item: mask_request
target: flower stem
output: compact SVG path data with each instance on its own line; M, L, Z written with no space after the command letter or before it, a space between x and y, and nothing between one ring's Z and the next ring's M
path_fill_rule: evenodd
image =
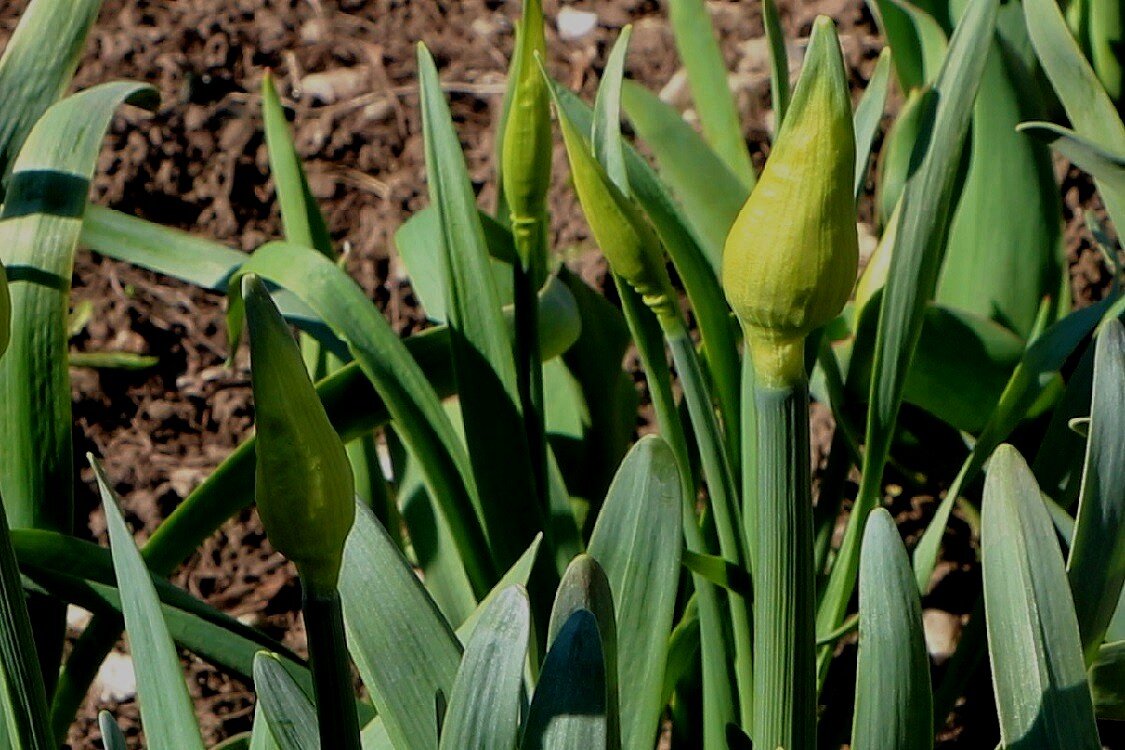
M355 696L343 622L341 601L335 588L327 591L313 590L303 578L303 613L308 639L308 644L313 677L321 747L345 750L360 750L361 746Z
M754 746L790 750L811 750L815 745L816 709L815 616L808 399L808 383L803 377L792 384L756 387L758 485L754 579L755 588L754 623L755 663Z

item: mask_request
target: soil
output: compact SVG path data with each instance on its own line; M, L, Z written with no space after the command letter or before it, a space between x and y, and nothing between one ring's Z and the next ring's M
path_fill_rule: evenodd
M155 115L127 112L117 118L104 147L92 199L105 205L249 250L281 235L259 116L259 85L271 68L294 121L296 145L350 272L403 335L425 324L393 249L392 234L405 218L426 204L413 45L423 39L437 60L481 202L492 203L492 130L499 108L518 0L107 0L76 78L77 89L120 77L148 81L159 88L163 101ZM92 449L103 461L141 540L244 438L251 423L248 373L242 360L228 370L222 298L83 251L76 261L73 300L93 305L89 322L73 342L74 351L126 351L157 355L160 364L143 372L72 370L77 456ZM295 614L300 600L291 567L269 548L255 515L248 513L227 523L174 577L188 591L303 650L303 635ZM598 14L598 27L578 40L560 40L554 30L560 0L546 0L551 70L570 87L591 93L612 40L627 22L636 25L628 75L676 97L678 64L666 17L655 0L602 0L566 4ZM759 166L768 150L769 94L759 3L729 1L709 2L730 68L736 71L742 120ZM861 89L880 46L871 16L860 0L781 1L782 22L790 39L805 39L817 14L829 14L838 22L853 82ZM208 744L249 729L253 704L249 688L192 657L184 657ZM1104 268L1080 226L1080 211L1094 200L1086 183L1071 173L1065 179L1074 297L1081 304L1096 299L1107 282ZM587 279L604 287L605 275L559 161L552 198L554 248L575 248L576 265ZM108 707L136 743L140 727L134 699L115 701L93 690L68 736L73 748L96 747L96 710ZM951 533L964 553L947 562L963 593L932 604L963 615L979 582L968 527L956 521ZM78 501L91 539L104 538L104 521L88 488ZM6 42L27 1L0 0L0 45ZM955 726L941 747L984 747ZM923 491L900 502L904 524L928 498ZM821 413L815 421L818 447L826 445L832 422Z

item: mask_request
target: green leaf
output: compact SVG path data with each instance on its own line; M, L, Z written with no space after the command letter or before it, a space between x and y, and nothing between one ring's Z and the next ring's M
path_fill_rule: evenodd
M1014 448L1002 445L992 457L985 485L982 520L982 561L990 659L1003 744L1010 750L1100 748L1075 614L1062 557L1051 520L1029 468Z
M116 579L123 595L122 606L127 634L136 674L142 721L149 746L155 750L185 750L204 747L173 640L162 617L156 592L145 564L129 533L115 497L100 465L92 456L87 456L96 476L106 517Z
M458 626L456 633L458 640L463 644L467 644L481 619L501 593L517 586L526 588L539 551L542 535L538 535L529 548L504 576L470 615Z
M589 553L602 566L609 580L616 615L618 684L627 687L620 694L621 746L629 750L649 750L654 744L662 710L663 675L676 598L679 559L682 543L680 478L673 453L665 441L653 436L642 438L626 457L610 489L590 540Z
M36 657L35 643L16 557L12 545L6 517L0 512L0 686L3 690L0 704L0 736L15 750L46 750L55 744L51 736L44 683Z
M1058 293L1064 276L1065 262L1061 241L1062 225L1061 204L1048 149L1015 131L1021 117L1020 72L999 40L994 40L981 81L981 93L974 107L968 172L960 189L960 198L949 230L950 234L941 268L936 295L937 301L996 320L1025 338L1032 330L1041 298ZM989 274L980 273L987 266Z
M609 750L619 750L621 736L617 645L617 629L614 600L610 582L605 572L595 558L586 553L576 557L567 568L558 589L548 624L548 641L550 648L540 678L540 688L546 683L548 664L555 649L563 640L563 635L575 615L582 612L592 613L597 626L599 648L597 657L604 665L602 676L605 712L602 718L606 735L604 746ZM524 731L531 734L532 720L530 714ZM581 662L584 658L575 654L574 659ZM589 647L581 645L583 652ZM577 668L585 668L580 664L575 664Z
M625 153L628 181L637 201L647 215L661 242L671 258L686 291L701 334L703 354L718 402L733 471L737 472L737 459L740 455L739 416L740 359L738 353L736 328L715 270L708 261L706 254L694 237L679 209L645 159L632 146L626 146ZM581 132L589 132L592 121L592 112L577 96L555 84L554 89L557 103Z
M683 212L713 271L719 273L726 235L749 194L748 190L711 148L681 116L675 109L638 83L628 82L623 89L623 102L629 117L639 136L652 151L660 168L660 176L669 186L682 207ZM700 179L701 174L707 175L707 179Z
M667 6L677 49L686 70L693 98L706 139L747 190L755 184L754 173L743 134L735 100L728 86L725 62L715 36L705 2L701 0L671 0Z
M960 430L977 434L984 426L988 416L1000 397L1025 348L1023 340L1004 327L984 317L932 302L926 306L919 342L903 391L904 400L926 410ZM869 391L871 349L854 347L849 369L849 386ZM857 329L857 339L872 341L875 335L879 304L867 304L864 309Z
M1095 709L1099 718L1120 720L1125 720L1125 641L1116 641L1101 646L1096 660L1091 668L1089 677Z
M934 570L949 517L962 488L975 479L994 449L1007 438L1057 376L1057 372L1086 336L1092 331L1115 299L1112 295L1104 301L1070 314L1052 326L1030 344L1012 374L987 422L962 465L933 519L914 550L914 565L919 589L925 591Z
M856 151L855 195L857 199L862 195L868 171L869 161L874 139L878 131L886 104L889 85L892 59L891 48L885 47L880 54L878 60L854 113L854 127L857 153Z
M719 556L702 554L685 549L682 553L682 560L684 567L714 584L748 599L752 596L752 582L749 572L744 568L734 564Z
M230 283L236 283L240 275L252 272L289 289L316 310L317 314L347 343L352 354L385 402L399 433L421 463L430 495L437 500L453 530L473 588L481 597L490 587L493 568L479 520L479 502L466 451L428 381L393 330L357 285L329 259L311 250L286 243L269 243L258 250L242 267ZM241 330L242 308L238 295L231 295L228 313L229 334L233 337Z
M893 52L896 72L902 91L907 92L934 81L946 50L946 37L940 26L933 17L920 8L902 0L868 0L868 4L872 9Z
M526 591L516 585L503 590L487 606L467 643L464 657L453 686L445 721L442 728L440 747L455 750L510 748L515 746L518 733L523 669L528 647L530 630L530 606Z
M21 14L18 26L6 45L0 64L0 100L6 104L0 118L0 176L7 189L13 165L26 139L45 111L66 93L85 46L86 39L101 7L101 0L32 0Z
M610 748L611 737L607 724L606 671L598 622L590 610L578 609L563 624L547 654L529 710L520 747L524 750L570 750L574 748Z
M982 0L968 6L951 40L945 62L934 87L939 94L928 147L917 170L907 183L896 229L896 241L879 317L873 363L861 487L818 612L817 634L831 632L841 621L855 586L863 528L868 515L882 497L882 474L889 452L909 367L920 336L927 302L932 298L947 227L950 202L962 148L995 25L998 0ZM823 676L828 650L822 651L821 670Z
M1119 600L1125 578L1125 442L1121 438L1125 413L1125 328L1119 319L1113 319L1102 328L1096 343L1090 429L1075 531L1068 561L1068 573L1087 663L1094 662Z
M500 302L489 272L489 256L464 158L439 82L436 68L425 46L418 46L418 60L427 170L431 204L437 206L442 230L446 302L452 345L452 360L457 381L464 432L475 483L481 498L507 498L508 502L480 502L478 508L495 565L503 570L517 559L543 524L546 508L539 507L526 431L523 425L512 346L503 321Z
M1095 178L1108 210L1125 205L1125 156L1122 151L1112 151L1100 143L1086 138L1068 129L1050 123L1038 122L1020 124L1019 130L1034 135L1051 144L1054 149L1077 166ZM1110 210L1110 217L1119 225L1125 217Z
M776 3L772 0L762 0L762 18L769 50L770 70L771 98L775 119L774 133L779 133L786 114L790 99L789 64L785 39Z
M871 515L865 533L859 576L859 649L857 660L856 701L851 746L856 749L927 750L933 746L933 717L929 662L923 630L920 600L908 557L892 517L885 509L876 509Z
M127 744L125 738L113 717L108 711L102 710L98 716L98 724L102 737L102 742L104 750L127 750Z
M292 678L280 661L272 654L262 651L253 659L254 685L260 707L270 733L279 750L316 750L321 747L320 738L317 729L317 718L315 709L309 697Z
M262 700L257 700L254 707L254 715L251 736L251 741L248 750L280 750L277 743L272 734L262 704Z
M443 271L443 243L439 212L436 206L428 206L414 214L397 229L394 235L395 247L407 270L413 291L429 319L443 324L447 321L445 281ZM502 301L507 305L512 299L512 263L516 260L512 236L508 230L486 214L478 212L487 247L492 259L490 265L493 282Z
M119 613L122 609L121 595L116 585L113 564L109 551L88 542L55 532L36 530L16 530L12 536L13 547L26 579L53 596L78 605L95 614ZM224 669L246 678L251 677L254 654L263 649L274 651L286 659L294 673L302 672L303 668L298 657L276 641L199 600L160 577L152 576L151 580L160 601L162 615L171 636L176 643ZM305 673L302 678L311 690L311 683Z
M1076 133L1084 140L1096 144L1110 153L1125 154L1125 124L1070 32L1055 0L1027 0L1022 4L1030 38L1043 69L1063 104ZM1105 200L1107 211L1118 227L1125 226L1125 195L1118 190L1107 190L1094 175Z
M344 610L348 647L394 746L402 750L431 750L439 745L434 715L435 695L450 696L461 658L461 645L389 535L368 509L358 505L355 523L346 547L339 588Z
M624 154L624 144L621 134L621 120L622 90L625 63L632 31L632 25L625 25L612 48L600 80L595 100L594 115L590 136L597 160L601 163L611 181L627 195L631 193L628 186Z
M261 88L263 117L269 162L279 205L285 238L291 242L315 249L329 257L334 257L331 238L325 219L310 191L305 173L295 149L283 108L271 75L268 71L263 78Z
M69 355L69 366L74 367L84 367L98 369L133 371L141 371L150 369L160 363L159 357L128 352L74 352Z
M7 448L0 455L0 485L11 526L69 530L73 524L72 492L71 399L67 361L69 293L74 252L79 236L87 191L104 134L117 108L125 102L153 105L153 90L141 84L121 82L102 85L68 98L50 108L32 130L13 166L0 224L0 259L8 270L11 299L11 340L7 355L0 363L0 394L4 394L0 417L0 434Z

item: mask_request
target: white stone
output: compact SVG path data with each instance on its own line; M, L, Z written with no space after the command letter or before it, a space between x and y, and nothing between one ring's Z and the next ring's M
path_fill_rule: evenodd
M559 10L557 17L556 25L560 38L565 41L572 41L580 39L592 32L597 27L598 17L594 12L581 11L568 7L564 7Z
M127 700L135 696L137 691L135 670L131 657L116 651L111 651L99 669L95 682L95 686L101 703L119 703Z

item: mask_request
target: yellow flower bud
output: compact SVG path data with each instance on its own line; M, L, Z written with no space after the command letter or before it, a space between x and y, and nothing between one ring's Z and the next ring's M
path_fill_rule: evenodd
M832 20L822 16L816 20L802 73L789 110L760 179L732 227L725 246L722 273L726 296L745 329L756 374L764 385L782 385L803 377L803 340L814 329L832 320L842 309L854 286L858 260L858 244L853 193L855 146L850 97L840 48Z
M296 342L261 281L249 274L242 279L242 290L249 332L257 439L255 499L270 544L296 565L306 586L313 591L334 591L338 579L345 541L355 519L354 480L343 444L330 423L308 375Z
M501 172L504 194L509 206L512 225L516 233L540 220L546 208L546 197L550 183L552 150L552 139L548 90L535 59L536 55L545 56L546 51L543 14L541 0L525 0L523 17L517 28L517 43L509 74L511 80L510 97L501 150ZM524 250L529 247L526 243L517 243L517 249ZM526 265L529 258L520 258Z

